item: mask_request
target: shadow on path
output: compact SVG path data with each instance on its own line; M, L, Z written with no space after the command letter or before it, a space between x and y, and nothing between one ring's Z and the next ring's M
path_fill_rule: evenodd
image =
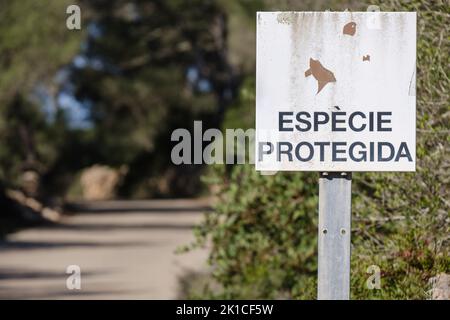
M179 247L190 243L194 240L192 231L209 209L205 201L189 200L151 200L147 201L108 201L76 203L69 206L72 214L64 217L60 223L45 225L11 234L4 240L0 241L0 299L169 299L178 297L180 288L179 279L187 272L201 272L206 269L207 251L198 250L184 254L175 254ZM68 265L77 265L81 268L82 290L68 290L65 283L70 274L65 274Z

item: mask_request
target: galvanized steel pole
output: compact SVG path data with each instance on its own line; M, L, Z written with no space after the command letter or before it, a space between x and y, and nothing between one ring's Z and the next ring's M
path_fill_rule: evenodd
M350 277L351 235L351 173L325 172L320 174L319 183L319 219L318 242L318 300L348 300L350 296Z

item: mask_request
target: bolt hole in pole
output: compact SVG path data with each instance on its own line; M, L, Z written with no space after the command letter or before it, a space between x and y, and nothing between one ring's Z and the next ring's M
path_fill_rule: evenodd
M326 174L320 173L319 184L319 228L318 251L318 299L323 300L348 300L350 296L350 246L351 214L351 173L329 172Z

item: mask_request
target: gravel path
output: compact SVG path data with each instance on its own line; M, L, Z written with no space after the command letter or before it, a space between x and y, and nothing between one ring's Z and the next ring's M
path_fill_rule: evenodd
M72 216L66 216L58 226L50 226L24 230L9 236L6 241L0 242L0 299L18 298L23 299L170 299L179 297L181 278L190 273L201 273L207 270L206 265L207 251L198 250L184 254L175 254L176 248L193 240L192 227L199 222L207 207L207 202L202 200L152 200L148 201L109 201L81 203L82 211ZM66 286L67 275L66 268L70 265L78 265L81 270L81 290L69 290Z

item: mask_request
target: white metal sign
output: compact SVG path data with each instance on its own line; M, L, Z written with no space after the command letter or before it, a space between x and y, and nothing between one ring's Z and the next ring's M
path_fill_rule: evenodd
M258 12L257 17L257 49L256 150L256 170L323 171L415 171L415 108L416 32L416 13L374 12Z

